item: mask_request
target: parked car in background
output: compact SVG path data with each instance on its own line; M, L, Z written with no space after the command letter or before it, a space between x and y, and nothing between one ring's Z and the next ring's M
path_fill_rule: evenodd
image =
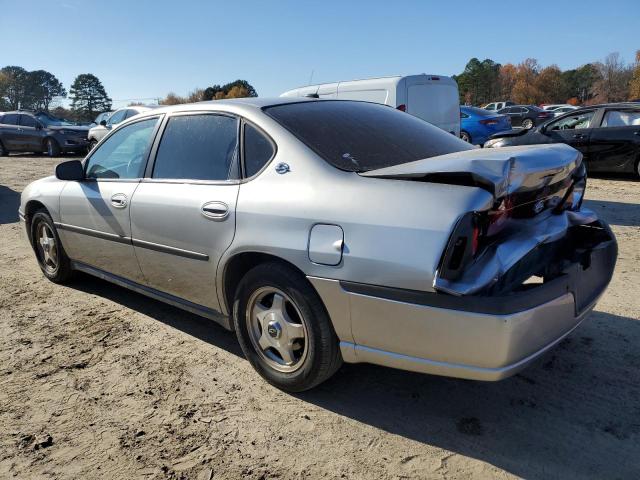
M569 105L557 107L551 110L555 118L556 117L563 115L564 113L571 112L578 109L579 107Z
M525 129L529 129L553 117L552 112L545 111L538 107L533 105L513 105L498 111L501 114L508 115L511 120L512 127L521 127Z
M459 99L457 83L448 76L420 74L408 76L396 76L339 82L307 86L284 92L281 97L302 97L326 99L338 99L366 101L388 105L422 119L448 132L458 136L460 132Z
M544 110L550 110L548 111L554 110L558 108L568 106L572 106L568 104L542 104L538 106Z
M492 111L496 111L496 112L505 108L509 106L515 105L515 103L511 101L502 101L500 102L494 102L484 105L482 108L486 110Z
M481 380L498 380L514 374L558 343L584 320L610 281L617 256L616 240L607 225L592 212L581 209L586 177L579 153L565 145L517 147L491 152L474 147L420 119L375 103L331 100L253 98L178 105L144 113L117 126L85 159L58 164L55 176L33 182L22 191L19 216L43 274L54 283L68 280L73 271L82 271L212 319L235 331L248 362L269 382L289 392L309 389L330 377L343 362L365 362L433 374ZM522 285L534 275L539 281Z
M55 117L46 112L16 111L0 113L0 155L5 155L11 152L33 152L40 153L44 152L51 157L57 156L62 152L85 153L89 145L87 140L88 127L81 126Z
M517 131L505 132L494 135L485 143L485 147L501 147L519 145L558 143L565 143L582 152L587 169L592 172L629 172L640 176L640 105L630 102L598 105L580 108L545 123L527 132Z
M97 115L93 122L91 126L96 126L101 125L101 122L104 121L106 122L113 112L114 111L106 111L108 112L103 112Z
M460 131L460 138L465 141L477 145L483 145L490 135L507 130L511 130L512 126L508 116L489 111L476 107L460 106L460 113L461 124Z
M116 110L105 119L100 120L99 124L89 130L88 136L90 144L90 149L93 149L98 142L115 126L127 119L140 113L156 108L158 106L130 106Z

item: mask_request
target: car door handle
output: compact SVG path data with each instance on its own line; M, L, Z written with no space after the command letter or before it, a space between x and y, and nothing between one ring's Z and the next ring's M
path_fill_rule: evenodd
M587 137L583 134L575 134L574 133L573 138L579 139L583 139Z
M635 135L640 136L640 129L639 131L635 131L634 134Z
M219 221L223 220L227 218L229 214L229 208L227 204L223 202L217 201L212 201L206 203L202 205L201 210L202 214L206 217Z
M122 193L117 193L111 196L111 204L116 208L124 208L126 207L128 203L128 199L126 195Z

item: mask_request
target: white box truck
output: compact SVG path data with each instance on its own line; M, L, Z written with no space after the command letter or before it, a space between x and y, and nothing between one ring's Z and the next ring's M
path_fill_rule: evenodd
M406 112L427 121L440 128L457 136L460 134L460 119L458 84L448 76L421 74L420 75L384 77L305 86L284 92L281 96L286 97L307 97L331 99L359 100L385 104Z

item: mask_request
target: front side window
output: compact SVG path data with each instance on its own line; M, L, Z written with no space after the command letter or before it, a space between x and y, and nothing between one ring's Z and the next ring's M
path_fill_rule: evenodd
M86 177L92 179L134 179L142 177L146 163L146 157L152 141L152 135L159 118L152 118L128 125L116 131L103 142L92 154L87 161L86 170Z
M589 128L595 111L585 111L564 117L559 120L550 123L548 129L553 130L580 129L584 129Z
M605 115L602 124L602 128L640 126L640 111L636 110L608 110Z
M238 121L235 117L213 114L196 114L194 115L178 115L169 119L158 148L153 171L153 178L162 179L182 179L220 181L237 178Z
M274 119L331 165L341 170L361 172L397 165L418 160L460 151L473 149L474 147L445 131L411 115L383 105L364 102L325 100L283 104L264 108L265 113Z
M274 153L274 147L267 137L256 128L249 124L245 124L244 129L244 148L243 152L245 171L245 177L251 177L260 171L264 166L272 157Z
M117 111L111 116L107 122L108 125L114 125L122 122L125 118L127 111L128 110L121 110Z
M20 125L22 126L35 128L37 124L35 119L32 117L28 115L21 115L20 118Z

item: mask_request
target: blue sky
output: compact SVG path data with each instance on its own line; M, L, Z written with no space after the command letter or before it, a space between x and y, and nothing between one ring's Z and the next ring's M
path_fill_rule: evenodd
M194 88L246 78L262 96L275 96L288 89L307 84L313 70L313 83L396 74L433 73L448 75L460 73L470 57L489 58L501 63L516 62L531 56L544 65L555 63L565 69L600 59L616 50L630 63L640 45L640 3L634 0L518 1L323 1L275 1L107 0L0 0L0 33L0 65L19 65L29 70L44 69L54 73L68 88L78 73L93 73L99 77L118 107L132 99L161 97L172 91L184 95Z

